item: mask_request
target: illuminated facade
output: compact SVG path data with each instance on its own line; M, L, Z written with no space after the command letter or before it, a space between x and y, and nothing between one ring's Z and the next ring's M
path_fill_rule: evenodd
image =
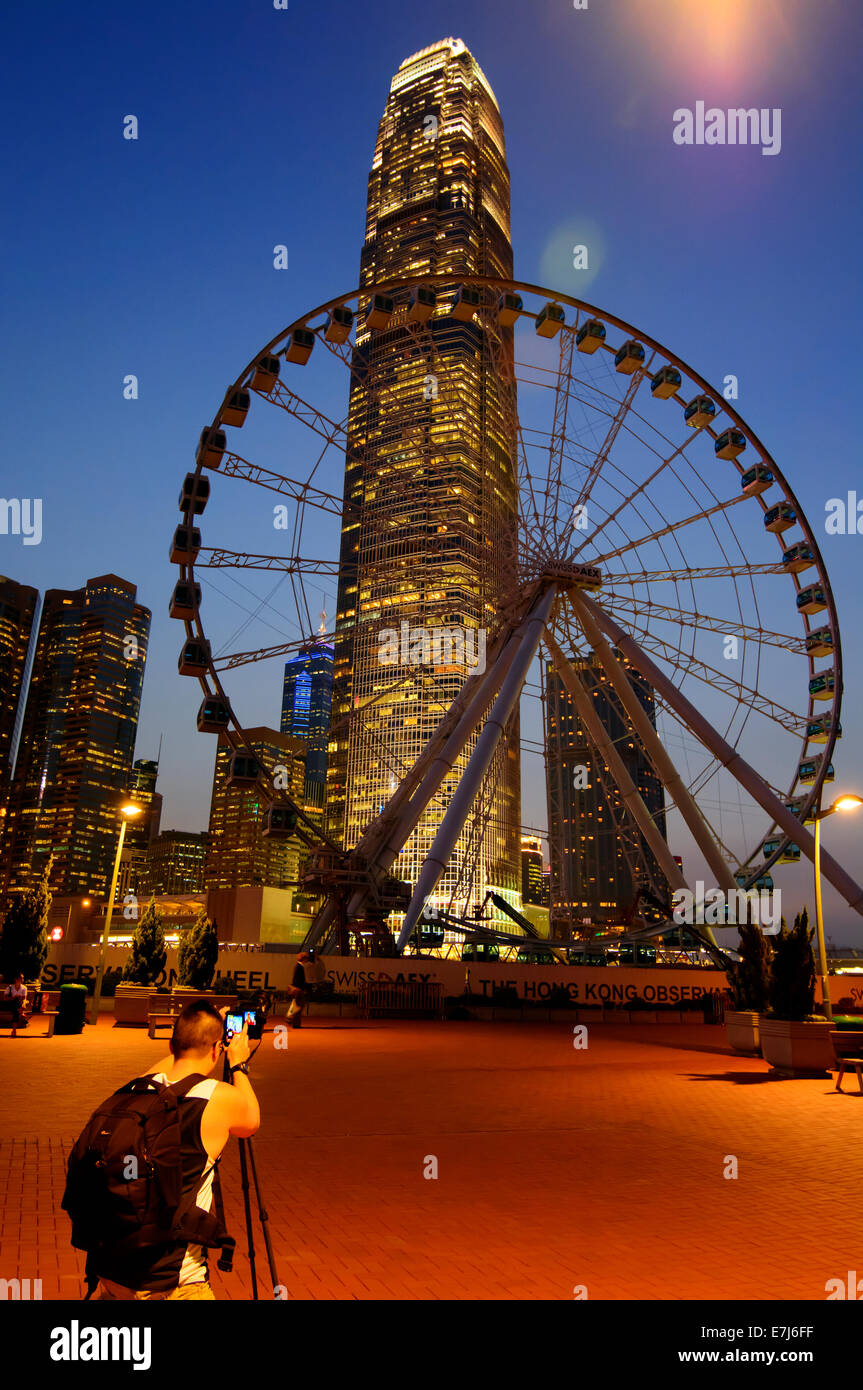
M38 607L38 591L0 575L0 844L3 838L3 830L11 782L11 767L17 730L23 708L23 693L32 634Z
M150 612L136 602L136 586L112 574L91 579L78 591L49 590L45 594L28 688L10 804L5 859L7 893L26 889L41 876L46 858L53 853L52 890L57 893L107 896L120 826L119 807L128 796L150 624Z
M333 674L333 645L325 642L315 642L299 651L297 655L285 664L281 718L281 732L303 740L306 748L303 808L312 819L322 816L326 787L327 749L330 728Z
M551 861L550 908L553 935L570 936L592 925L622 924L633 914L638 894L646 888L645 858L662 893L667 885L640 831L633 828L624 814L622 796L606 765L599 761L582 723L551 662L546 671L547 701L546 763ZM666 833L664 789L620 707L602 666L594 659L570 658L592 699L597 716L609 734L663 837ZM655 727L655 705L652 687L628 661L617 654L639 701Z
M261 797L259 789L228 784L233 749L222 733L218 739L209 824L209 846L206 864L205 885L208 890L261 885L287 888L297 880L300 842L295 838L286 839L265 834L268 805ZM259 727L245 731L254 754L266 769L284 769L282 789L295 801L302 802L305 773L305 745L302 740L266 727Z
M514 575L517 504L512 387L503 368L512 365L512 329L493 339L478 317L457 318L451 313L455 289L471 274L512 278L508 174L500 112L484 74L461 41L448 39L406 59L394 77L379 130L368 190L366 236L361 258L361 286L428 275L451 275L451 289L437 287L438 305L425 325L408 319L409 290L394 290L395 312L385 329L359 323L352 365L331 734L327 780L327 829L334 838L353 847L414 762L471 670L470 652L479 653L480 634L494 630L506 581ZM476 803L489 814L484 827L468 823L439 882L434 900L460 911L494 889L519 903L520 770L517 716L507 732ZM396 876L414 883L478 734L474 736L394 865ZM461 629L465 648L454 653L440 646L424 668L404 660L382 665L381 652L386 633Z
M541 839L523 836L521 840L521 889L523 905L547 906L545 895L547 884L544 876Z
M176 830L166 830L157 834L149 845L138 891L140 896L189 894L202 891L205 886L205 867L209 838L207 832L197 833Z

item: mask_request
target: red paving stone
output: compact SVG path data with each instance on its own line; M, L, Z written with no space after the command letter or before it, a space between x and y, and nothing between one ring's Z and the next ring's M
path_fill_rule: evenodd
M825 1282L858 1267L863 1097L835 1094L832 1080L773 1080L762 1060L742 1058L725 1049L723 1029L697 1025L591 1026L587 1051L575 1050L566 1024L311 1021L279 1051L268 1034L252 1070L264 1117L254 1148L269 1216L278 1273L292 1299L572 1299L575 1286L586 1285L590 1299L825 1299ZM79 1037L0 1037L0 1195L0 1277L42 1278L44 1299L81 1297L83 1259L68 1245L68 1220L60 1209L67 1151L91 1110L105 1095L164 1054L167 1045L105 1019ZM236 1141L231 1141L223 1165L227 1217L238 1244L234 1274L212 1278L218 1298L250 1297ZM254 1223L261 1292L270 1289L263 1239ZM723 1178L725 1155L738 1158L739 1178ZM422 1177L427 1154L438 1159L438 1180Z

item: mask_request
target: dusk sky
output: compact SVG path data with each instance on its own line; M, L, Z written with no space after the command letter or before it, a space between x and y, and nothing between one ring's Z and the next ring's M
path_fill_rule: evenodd
M570 0L405 6L401 0L293 0L280 11L269 0L120 6L96 2L82 6L10 4L3 22L7 72L0 95L8 141L2 233L5 276L3 496L43 499L42 544L0 533L0 573L40 588L77 588L89 577L112 571L134 582L154 619L136 757L162 757L163 828L206 828L215 743L194 730L199 686L175 674L184 629L166 615L175 572L167 557L178 492L201 430L246 362L296 316L358 285L368 169L391 77L404 57L447 35L462 38L485 71L502 111L510 172L515 277L593 302L650 334L718 387L730 372L739 378L738 410L782 467L818 537L834 589L843 641L846 689L833 795L863 788L863 659L860 641L863 534L826 535L827 500L863 490L860 460L860 59L863 12L853 0L596 0L577 11ZM698 104L781 110L781 145L772 156L757 146L677 145L673 112ZM226 639L256 609L268 585L246 592L218 576L213 606ZM863 816L828 821L824 842L857 880L863 879ZM248 721L278 724L282 670L277 662L256 668ZM284 591L235 647L264 645L296 634L290 600ZM828 889L827 930L837 943L863 942L863 923ZM811 867L780 870L790 911L811 892ZM236 494L245 550L257 507L272 510L270 497ZM590 271L573 270L571 247L590 246ZM526 787L527 819L539 813L541 786ZM139 400L122 396L127 373L139 378ZM320 592L332 619L335 584L325 579ZM276 244L288 246L288 269L273 269ZM138 117L139 139L122 138L128 114ZM204 543L233 544L225 530Z

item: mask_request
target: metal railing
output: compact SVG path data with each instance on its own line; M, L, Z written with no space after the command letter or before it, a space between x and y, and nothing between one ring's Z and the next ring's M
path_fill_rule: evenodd
M390 1015L443 1018L445 1010L445 999L442 985L438 982L405 982L388 980L359 982L357 995L358 1011L363 1018L391 1016Z

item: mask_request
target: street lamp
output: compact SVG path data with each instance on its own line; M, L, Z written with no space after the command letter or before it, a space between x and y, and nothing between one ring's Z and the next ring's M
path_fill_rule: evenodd
M839 797L832 805L825 809L817 808L815 812L814 829L814 865L816 912L816 931L819 955L819 969L821 981L823 1006L825 1017L828 1021L833 1022L832 1005L830 995L823 921L821 883L821 841L820 826L823 819L837 811L850 811L858 809L863 805L863 798L856 794L850 793Z
M143 807L128 803L121 808L122 820L109 895L107 913L101 941L100 955L93 997L91 1023L97 1025L110 927L127 821L142 813Z

